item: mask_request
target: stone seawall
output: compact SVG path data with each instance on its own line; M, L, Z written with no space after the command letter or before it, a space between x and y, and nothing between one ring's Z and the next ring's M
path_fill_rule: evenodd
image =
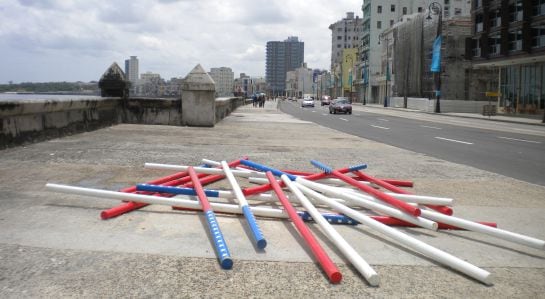
M89 99L35 100L0 101L0 149L31 143L102 128L121 123L180 126L185 125L196 125L182 119L182 103L180 99L161 98L157 99L147 98L130 98L125 100L118 98ZM218 98L215 102L215 107L209 113L215 116L215 124L235 110L246 102L240 98ZM183 109L190 113L196 108L184 104Z

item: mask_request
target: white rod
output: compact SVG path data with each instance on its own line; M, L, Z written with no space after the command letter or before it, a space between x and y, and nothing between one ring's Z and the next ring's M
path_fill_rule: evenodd
M202 207L198 201L186 199L191 197L179 196L170 198L155 196L120 192L97 189L79 187L49 183L45 185L47 189L59 192L96 197L119 200L126 200L144 203L179 207L191 209L197 209L202 210ZM255 215L263 217L280 218L289 218L287 213L280 209L274 209L262 207L249 207ZM218 212L242 214L242 210L238 205L221 203L216 203L210 202L211 206L214 211Z
M242 211L254 238L255 244L258 248L263 249L266 247L267 243L256 220L240 187L230 168L226 161L221 161L221 165L227 179L232 188L237 200L240 207Z
M330 241L334 243L337 247L352 264L365 278L371 286L378 286L379 282L379 276L373 269L355 250L331 225L321 214L306 197L290 179L286 175L282 175L281 178L283 182L287 185L290 190L299 200L308 212L318 224Z
M415 217L390 206L380 203L365 199L351 192L342 192L333 187L309 181L302 178L297 178L296 181L307 187L325 194L346 200L351 204L356 205L397 218L424 228L436 231L438 228L438 224L422 217Z
M332 200L308 188L301 184L297 184L304 193L311 194L316 201L329 206L335 210L348 216L402 244L434 260L450 267L482 282L487 285L492 285L490 273L478 267L441 250L427 244L415 238L409 236L395 229L376 221L369 217L340 203Z
M187 170L189 166L177 165L166 164L150 163L145 163L145 168L152 169L162 169L166 170L185 171ZM197 173L202 173L216 175L224 175L223 169L215 168L197 167L193 167ZM266 175L264 173L249 171L232 170L232 173L237 176L244 177L257 176L257 177Z
M488 226L464 219L452 216L448 216L443 214L428 210L422 209L422 216L429 219L458 227L471 231L479 232L485 234L501 239L512 242L531 247L543 250L545 250L545 241L524 235Z

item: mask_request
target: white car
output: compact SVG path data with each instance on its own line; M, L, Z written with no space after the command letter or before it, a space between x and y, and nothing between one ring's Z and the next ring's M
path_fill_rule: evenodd
M304 98L301 103L301 107L315 107L314 102L315 101L311 98Z

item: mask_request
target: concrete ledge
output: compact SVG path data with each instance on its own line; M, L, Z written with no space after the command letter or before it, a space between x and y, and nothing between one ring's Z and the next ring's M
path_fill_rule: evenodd
M23 144L37 142L101 128L121 123L180 126L185 125L182 112L182 101L178 98L131 98L127 99L115 98L91 98L87 99L39 100L0 101L0 149L11 147ZM229 98L218 98L213 102L215 107L202 110L207 107L194 108L184 107L194 113L209 114L215 115L214 124L218 122L227 116L238 107L245 104L244 99L235 97ZM198 124L188 123L188 125L198 126Z

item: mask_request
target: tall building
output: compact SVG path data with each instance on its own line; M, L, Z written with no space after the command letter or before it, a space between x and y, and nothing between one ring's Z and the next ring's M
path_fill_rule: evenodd
M218 68L211 68L209 74L212 78L216 85L216 97L226 97L233 96L234 80L234 73L231 68L225 67L220 67Z
M284 41L268 41L266 47L266 82L270 92L274 95L283 95L286 88L286 73L302 66L304 59L304 42L300 42L297 37L289 37Z
M410 20L410 15L427 12L430 4L430 0L364 0L362 5L363 17L363 35L360 46L359 55L359 64L362 78L360 87L361 91L360 97L360 101L372 103L379 103L379 85L377 79L381 73L381 58L383 46L379 44L379 36L384 30L392 27L399 22ZM467 0L444 0L440 1L434 1L440 5L443 19L455 18L460 17L469 16L471 12L471 1Z
M363 24L362 19L357 16L354 19L354 12L347 12L346 17L329 26L331 33L331 69L334 69L335 65L342 63L342 54L344 49L358 48L361 42L361 38L363 37Z
M139 78L139 62L136 56L130 56L130 59L125 60L125 70L126 78L131 82L130 93L130 94L135 95L137 92L137 86Z
M136 56L130 56L130 59L125 60L125 73L126 75L128 80L132 82L136 82L139 78L139 62Z
M545 1L528 1L516 0L512 1L476 0L473 4L472 12L473 26L473 35L466 49L466 56L472 59L474 71L487 69L493 72L492 80L499 94L496 100L499 108L497 112L509 114L544 114L545 105Z

